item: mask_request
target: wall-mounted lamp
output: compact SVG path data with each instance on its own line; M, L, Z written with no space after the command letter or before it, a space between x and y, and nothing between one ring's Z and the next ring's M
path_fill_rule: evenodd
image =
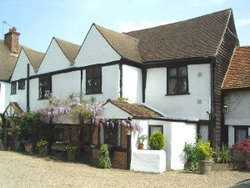
M228 107L229 106L225 105L223 107L223 112L224 114L228 112Z

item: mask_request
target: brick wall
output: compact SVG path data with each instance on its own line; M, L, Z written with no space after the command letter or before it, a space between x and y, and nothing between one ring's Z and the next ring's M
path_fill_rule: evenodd
M127 169L127 154L126 152L122 152L116 151L118 152L114 152L112 163L112 165L114 168L118 168Z
M121 148L119 149L123 150L121 151L120 152L118 147L118 151L114 151L113 154L114 155L110 157L112 158L111 164L112 162L112 167L117 168L127 169L127 154L126 150L127 146L127 137L125 129L125 127L122 127L121 140ZM96 127L93 133L92 138L92 144L96 146L96 148L92 148L92 162L93 164L97 164L97 158L99 154L99 147L98 143L99 137L99 126L98 128Z

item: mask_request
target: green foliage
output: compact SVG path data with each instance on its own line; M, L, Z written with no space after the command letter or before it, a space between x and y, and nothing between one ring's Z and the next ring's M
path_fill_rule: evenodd
M197 151L197 147L196 143L194 144L189 143L185 143L184 150L183 150L187 158L187 162L185 164L185 169L187 169L191 171L197 171L198 169L198 160Z
M66 146L66 150L68 153L72 152L76 152L78 148L75 144L71 143Z
M48 142L46 140L40 139L36 144L37 147L40 148L45 148L48 144Z
M138 143L143 143L147 138L147 136L146 135L142 135L138 137Z
M100 152L97 159L97 164L99 168L111 168L112 164L111 166L111 161L109 156L109 152L107 144L105 144L100 147Z
M19 140L20 138L21 132L22 134L21 123L20 118L14 117L10 117L9 119L10 123L10 127L7 130L9 135L13 137L14 140Z
M155 132L151 135L149 145L152 150L160 150L164 148L165 143L165 139L162 133L161 132L157 132L157 131Z
M223 144L221 148L217 146L216 147L214 151L213 157L215 161L215 162L220 163L232 163L233 161L232 153L231 152L227 146Z
M210 145L210 142L204 142L200 140L198 140L197 145L197 152L198 160L210 160L212 156L211 153L212 155L212 149Z

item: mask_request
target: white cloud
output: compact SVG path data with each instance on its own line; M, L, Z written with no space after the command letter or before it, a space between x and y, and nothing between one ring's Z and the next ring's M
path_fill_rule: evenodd
M250 18L246 19L238 19L240 20L236 21L236 25L237 27L241 27L250 25Z
M130 31L143 29L153 27L160 25L172 23L177 21L175 20L165 20L167 21L163 21L156 23L151 22L147 21L143 21L137 25L131 21L120 21L118 24L119 27L121 32L126 32Z

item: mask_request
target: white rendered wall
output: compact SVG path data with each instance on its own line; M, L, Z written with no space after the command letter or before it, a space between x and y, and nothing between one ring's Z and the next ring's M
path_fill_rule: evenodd
M75 71L71 72L58 74L52 76L52 94L57 97L64 98L66 98L70 96L71 94L76 93L80 93L80 88L81 72L79 71Z
M29 64L29 61L23 49L21 51L15 67L13 71L12 78L11 76L11 81L15 81L23 78L27 78L27 64ZM32 70L32 65L31 68Z
M54 71L70 68L71 67L70 63L67 58L64 54L61 49L58 45L55 39L53 38L49 47L39 68L39 70L38 74L48 73Z
M165 138L166 144L164 148L164 149L166 153L166 168L168 169L172 169L176 170L180 169L184 169L185 159L184 153L183 151L185 143L186 142L190 143L194 143L196 141L196 137L197 133L196 131L197 127L195 123L173 122L158 120L135 120L133 121L138 122L143 129L142 133L139 135L149 135L148 130L150 124L152 126L163 125L163 133ZM138 136L139 136L137 132L133 132L131 138L131 149L132 153L138 151L137 146L138 146L137 141ZM148 143L149 137L144 143L144 149L148 149Z
M0 113L4 112L4 111L7 107L9 103L10 99L10 84L5 82L0 82L1 87L0 92Z
M233 91L235 92L226 93L226 95L224 99L224 105L228 106L227 107L227 111L224 115L225 119L225 125L233 125L235 126L240 125L238 126L250 125L250 91Z
M120 55L112 48L99 32L94 25L92 25L88 33L76 58L74 66L76 67L80 67L89 65L100 64L106 63L119 60L121 59Z
M185 144L185 142L191 143L195 143L196 139L195 139L197 134L196 129L196 124L185 123L181 122L171 122L171 139L170 143L171 147L171 160L170 164L171 164L170 168L173 169L184 169L185 159L184 153L183 151ZM166 151L168 149L167 147Z
M131 102L141 103L142 101L142 70L139 68L134 67L126 65L124 65L122 66L123 72L123 96L124 98L128 98Z
M36 79L31 79L30 82L30 110L32 111L36 111L47 106L48 104L48 100L44 99L45 100L39 100L39 88L38 86L39 78L34 78Z
M86 96L85 97L89 98L93 96L94 97L95 97L97 101L102 102L106 102L108 98L109 99L115 99L119 98L120 94L120 74L119 65L108 65L110 66L106 66L102 67L102 93L100 94L90 94L86 95L86 72L84 69L83 74L83 83L82 88L83 86L83 92Z
M18 82L15 84L17 84L16 89L16 94L10 94L10 101L13 102L17 102L19 106L20 106L23 111L26 111L27 104L26 100L27 102L27 89L26 91L27 87L27 82L25 79L25 89L21 90L18 89Z
M201 119L205 120L209 120L207 112L211 112L211 108L210 72L210 64L202 64L198 65L188 65L188 78L189 94L183 95L167 95L167 67L158 68L154 68L148 69L147 74L146 99L146 104L159 111L167 117L172 118L176 118L194 120Z

